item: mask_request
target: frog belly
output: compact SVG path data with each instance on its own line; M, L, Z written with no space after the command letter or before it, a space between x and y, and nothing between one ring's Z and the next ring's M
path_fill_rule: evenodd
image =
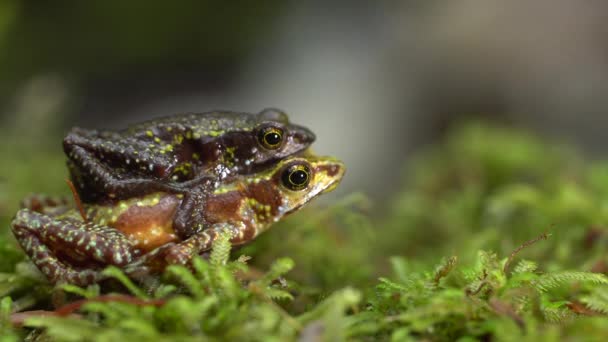
M133 243L138 248L147 252L168 243L180 241L173 228L173 218L176 210L181 200L172 195L158 195L147 197L140 200L129 200L126 210L122 211L109 225L123 232ZM125 203L119 203L119 206L125 206Z

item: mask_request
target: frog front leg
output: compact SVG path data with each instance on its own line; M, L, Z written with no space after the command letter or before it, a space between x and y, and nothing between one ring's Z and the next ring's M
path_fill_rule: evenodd
M64 217L60 218L43 214L27 209L21 209L16 215L11 224L13 233L25 252L42 273L53 283L64 282L76 284L81 286L97 282L102 279L101 271L105 266L112 265L121 266L131 263L141 254L123 234L112 228L84 222L75 218Z
M179 243L162 246L144 255L133 263L125 267L125 271L129 274L146 273L141 271L157 268L159 264L163 266L174 264L181 265L185 265L189 263L193 256L201 254L210 250L215 240L223 233L229 233L233 245L241 244L251 238L249 230L245 224L241 222L236 224L224 223L215 225L210 228L198 233L191 237Z
M239 230L237 226L223 225L222 226L206 230L196 234L193 236L182 242L170 247L164 254L164 258L167 264L176 264L185 265L191 260L193 256L201 254L203 252L210 250L215 240L219 237L222 232L228 232L231 237L238 235Z
M184 240L189 238L207 226L207 222L205 220L203 211L205 207L205 202L211 191L213 191L214 186L210 179L185 193L182 201L174 217L173 223L173 227L177 235Z

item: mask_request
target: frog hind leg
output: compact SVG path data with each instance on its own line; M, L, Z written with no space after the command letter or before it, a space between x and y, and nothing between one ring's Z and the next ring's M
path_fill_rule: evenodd
M126 237L114 228L86 223L78 219L58 218L22 208L17 214L11 224L13 233L24 250L39 269L53 282L63 281L73 283L81 284L88 281L94 282L99 279L99 268L108 265L122 266L132 262L139 256L139 250L135 249ZM73 267L70 259L75 261L78 267Z
M24 235L16 237L26 253L31 259L36 266L47 278L52 284L63 283L68 283L80 286L84 286L98 282L103 279L101 272L95 269L79 269L68 266L59 260L46 245L44 245L38 237L34 235Z
M177 185L153 179L138 178L126 179L120 179L120 175L111 170L90 152L85 148L74 143L72 135L68 135L65 141L69 141L69 143L64 143L64 150L71 160L68 164L71 176L77 187L79 193L84 202L88 202L95 201L101 194L120 199L143 195L159 191L164 191L174 193L179 193L184 190ZM80 170L87 170L90 174L85 177L82 175Z

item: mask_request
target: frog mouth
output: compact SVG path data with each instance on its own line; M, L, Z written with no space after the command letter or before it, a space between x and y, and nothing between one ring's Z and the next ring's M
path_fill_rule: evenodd
M312 131L305 127L297 125L291 125L290 131L292 132L294 141L302 146L307 147L313 143L316 139L315 135Z
M340 182L340 180L337 180L335 181L320 193L324 194L328 193L336 189Z

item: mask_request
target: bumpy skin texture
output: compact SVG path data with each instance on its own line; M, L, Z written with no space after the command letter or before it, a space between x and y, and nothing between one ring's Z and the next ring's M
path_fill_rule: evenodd
M334 189L343 176L345 170L342 163L332 158L310 156L290 157L277 163L273 168L253 175L238 177L214 190L208 197L201 211L208 226L184 240L176 234L172 218L184 200L183 195L164 192L156 193L107 204L89 204L85 206L86 222L75 209L68 206L63 202L35 195L23 203L30 206L19 211L11 225L15 237L38 268L54 283L66 282L81 285L97 282L103 278L101 271L105 266L114 265L123 268L127 274L135 277L160 271L168 264L187 264L193 256L209 250L214 240L224 231L230 234L232 244L237 245L249 242L279 219L301 207L320 194Z
M314 134L306 128L289 123L287 114L275 109L267 109L257 114L229 112L189 113L176 115L140 123L119 131L104 131L75 128L64 138L64 149L69 159L68 166L72 179L83 202L88 203L107 203L161 191L187 195L175 217L176 231L183 239L194 234L193 223L203 220L203 215L197 208L203 207L207 192L236 176L251 174L279 160L304 150L315 140ZM265 132L280 132L280 143L268 146L263 139Z

